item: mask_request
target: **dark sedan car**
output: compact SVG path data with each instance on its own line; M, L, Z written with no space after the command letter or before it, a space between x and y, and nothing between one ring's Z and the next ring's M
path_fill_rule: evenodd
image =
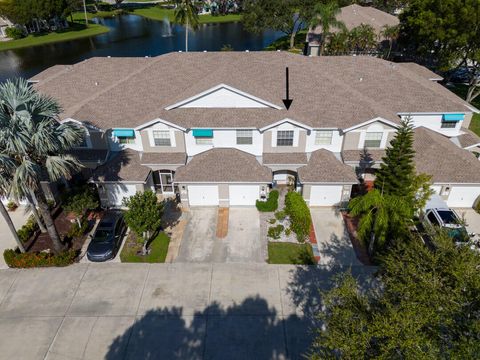
M120 247L124 235L126 231L126 226L123 218L123 214L119 211L108 211L100 222L87 249L87 257L90 261L97 262L102 262L114 258Z

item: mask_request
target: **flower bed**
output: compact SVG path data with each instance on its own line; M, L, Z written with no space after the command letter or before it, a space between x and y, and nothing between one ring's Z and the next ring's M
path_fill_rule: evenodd
M75 260L78 255L78 251L70 250L63 252L57 255L50 253L43 252L27 253L20 253L18 250L6 249L3 254L6 264L11 268L22 268L45 267L61 267L69 265L75 262Z

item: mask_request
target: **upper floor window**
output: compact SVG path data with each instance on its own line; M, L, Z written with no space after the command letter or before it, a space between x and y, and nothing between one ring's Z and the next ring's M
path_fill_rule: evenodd
M286 130L288 131L280 130L282 131L277 131L277 146L293 146L294 132L293 130Z
M134 144L135 142L135 131L131 129L113 129L113 135L117 138L119 143L122 144Z
M252 145L253 143L253 134L252 130L237 130L236 133L236 141L237 145Z
M213 138L209 137L196 137L195 140L197 145L213 145Z
M456 128L457 122L458 121L450 121L442 120L441 124L441 128Z
M380 148L382 139L383 137L383 133L381 132L367 132L365 136L365 138L364 147L369 148Z
M135 136L131 137L123 136L117 136L119 144L135 144Z
M154 130L153 133L153 138L155 146L171 146L170 131L168 130Z
M326 131L322 130L320 131L316 131L315 144L316 145L331 145L332 143L333 131Z

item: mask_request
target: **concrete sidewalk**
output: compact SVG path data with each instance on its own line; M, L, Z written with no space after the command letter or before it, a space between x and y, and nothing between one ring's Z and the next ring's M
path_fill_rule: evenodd
M168 359L297 359L308 349L312 336L313 315L318 311L318 289L329 288L332 276L340 270L311 266L300 267L256 264L77 264L69 267L23 270L0 270L0 357L7 359ZM362 266L353 268L353 273L368 282L370 269Z

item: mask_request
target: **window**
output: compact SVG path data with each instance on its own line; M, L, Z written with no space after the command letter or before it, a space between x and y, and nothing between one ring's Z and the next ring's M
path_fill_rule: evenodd
M153 137L155 146L171 146L170 133L170 131L166 130L154 130L153 133Z
M430 212L427 216L429 221L430 221L431 224L435 226L439 226L440 225L434 213L432 212Z
M293 146L294 131L293 130L290 130L286 131L277 131L277 146Z
M195 140L197 145L213 145L213 138L203 137L196 137Z
M383 133L381 132L367 132L365 136L365 138L364 147L369 148L380 148L383 135Z
M450 121L442 120L441 124L441 128L456 128L457 122L458 121Z
M323 131L316 131L315 144L316 145L331 145L332 143L333 131L325 131L321 130Z
M237 145L252 145L253 143L252 130L237 130L236 133L236 137Z
M117 137L120 144L135 144L135 137L129 137L119 136Z

